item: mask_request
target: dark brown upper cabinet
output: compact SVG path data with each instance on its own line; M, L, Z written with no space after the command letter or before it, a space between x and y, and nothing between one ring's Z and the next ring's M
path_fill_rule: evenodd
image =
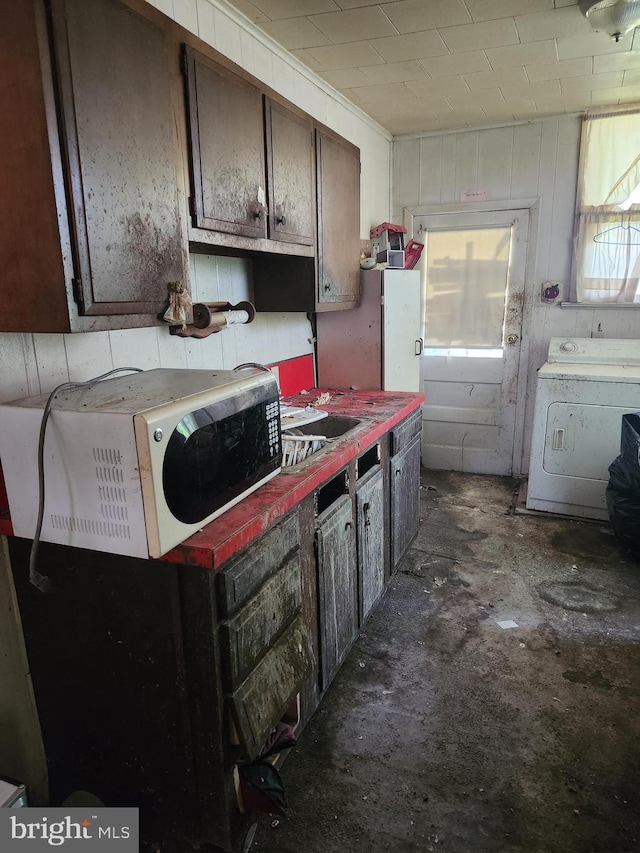
M360 271L359 265L360 245L359 229L360 217L360 170L359 149L327 129L316 128L316 158L318 222L318 310L326 310L334 306L347 307L358 303Z
M110 0L58 0L15 3L1 0L2 32L0 48L0 107L3 117L0 139L8 168L0 169L0 259L6 274L4 290L12 294L0 315L1 331L63 332L151 325L159 322L158 314L166 305L169 282L187 283L186 223L175 92L180 93L179 53L160 13L145 3Z
M192 219L197 228L254 238L267 238L267 201L262 94L256 86L189 47L185 46L188 121L192 186Z
M159 311L166 301L168 283L184 280L186 261L178 178L178 153L171 90L171 42L163 29L115 0L54 0L52 5L54 38L71 195L79 277L78 296L84 314L129 314Z
M268 213L269 235L271 239L310 246L314 245L314 232L315 196L313 176L314 152L313 127L310 117L297 114L281 104L265 96L265 132L268 178Z
M254 258L254 288L255 304L258 311L273 311L322 312L352 308L358 304L360 292L360 270L359 266L360 244L359 230L360 220L360 150L324 126L315 125L315 155L316 227L317 238L315 258L291 257L264 253Z

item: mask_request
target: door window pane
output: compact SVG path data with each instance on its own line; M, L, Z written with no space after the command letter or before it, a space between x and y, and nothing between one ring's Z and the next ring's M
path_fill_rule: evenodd
M511 226L486 228L428 231L425 240L427 268L425 319L425 347L451 349L502 348L505 309L511 240Z

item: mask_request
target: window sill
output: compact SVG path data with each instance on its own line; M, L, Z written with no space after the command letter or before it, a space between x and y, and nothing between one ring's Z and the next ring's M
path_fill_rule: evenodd
M559 306L564 309L591 310L635 310L640 309L640 303L603 303L591 302L587 303L559 302Z

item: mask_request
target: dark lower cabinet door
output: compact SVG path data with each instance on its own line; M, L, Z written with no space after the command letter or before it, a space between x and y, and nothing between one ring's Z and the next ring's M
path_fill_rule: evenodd
M381 595L384 589L385 573L384 474L378 465L358 483L356 490L358 558L360 588L360 623L362 624Z
M167 284L184 281L187 261L186 238L184 233L175 105L172 93L172 76L180 61L166 30L116 0L52 0L53 42L64 133L76 256L76 295L82 315L158 313L167 302Z
M318 571L318 593L320 648L320 690L326 689L352 645L358 629L357 580L357 561L355 532L351 496L344 495L318 517L316 540Z
M396 568L402 557L417 534L419 524L420 468L420 436L416 435L407 446L390 459L391 472L390 477L391 496L392 570Z

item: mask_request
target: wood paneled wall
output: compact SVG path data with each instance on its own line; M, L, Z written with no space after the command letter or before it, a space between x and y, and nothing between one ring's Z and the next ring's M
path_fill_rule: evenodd
M536 373L545 360L550 338L556 336L623 338L640 338L640 309L561 308L558 304L549 305L541 301L541 283L552 280L562 283L561 298L568 301L571 270L572 242L581 121L579 117L562 117L483 130L455 132L448 134L400 137L394 141L392 221L402 222L404 207L459 203L464 191L485 189L493 201L537 199L538 218L529 242L530 260L523 330L524 365L527 393L521 471L527 473L534 413Z

